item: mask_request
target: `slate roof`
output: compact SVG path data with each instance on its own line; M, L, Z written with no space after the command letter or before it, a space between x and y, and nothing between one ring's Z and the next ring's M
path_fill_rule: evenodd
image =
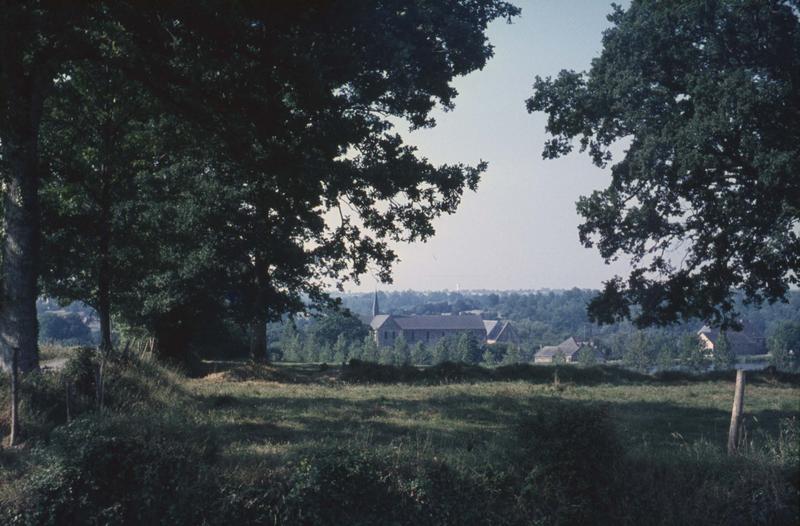
M485 330L483 321L479 316L473 315L453 315L449 316L433 315L418 315L420 316L397 317L392 318L402 330Z
M377 329L391 316L386 314L380 314L373 317L369 324L372 329Z
M497 340L504 330L508 327L509 323L508 321L492 320L485 320L483 321L487 336L487 340Z

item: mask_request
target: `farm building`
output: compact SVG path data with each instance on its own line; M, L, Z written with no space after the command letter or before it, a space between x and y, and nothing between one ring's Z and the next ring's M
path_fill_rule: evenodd
M534 356L534 363L553 363L556 356L563 356L566 363L577 362L580 350L584 348L589 348L594 352L596 361L605 361L602 353L587 342L577 342L574 337L570 337L557 345L553 346L543 346Z
M743 331L727 331L726 335L731 348L735 355L757 355L767 353L766 340L763 335L759 334L750 324L743 323ZM720 335L720 331L704 325L697 333L702 346L708 353L712 353Z

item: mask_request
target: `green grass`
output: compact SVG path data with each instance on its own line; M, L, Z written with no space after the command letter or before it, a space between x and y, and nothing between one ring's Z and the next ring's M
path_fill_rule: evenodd
M131 362L109 365L107 408L101 416L85 399L84 413L67 425L60 407L65 371L27 380L24 402L28 439L24 448L0 452L0 517L16 517L10 524L74 523L78 522L196 524L202 516L207 523L360 524L580 524L586 522L624 524L794 524L798 518L797 418L800 414L800 386L796 377L751 372L745 398L747 439L741 455L731 459L724 453L734 386L729 376L654 378L609 368L585 369L563 368L557 388L552 382L553 368L521 367L484 371L448 365L418 373L389 369L324 367L305 364L268 366L231 362L207 362L201 378L191 378L146 359L133 358ZM406 378L408 383L369 383L371 375Z
M205 407L203 419L218 432L230 461L248 463L262 454L265 461L278 464L290 455L310 451L332 442L350 445L364 444L389 452L443 459L457 463L501 464L515 437L513 431L521 416L534 410L542 400L555 398L571 401L607 402L623 443L629 449L677 450L699 441L707 442L720 449L726 444L734 384L721 381L679 385L636 384L583 386L567 385L558 391L548 384L533 384L521 381L439 385L363 385L261 382L223 382L198 379L187 382L187 389L198 397ZM765 435L776 436L781 419L800 414L800 388L783 385L749 385L746 394L747 429L754 446L762 445Z

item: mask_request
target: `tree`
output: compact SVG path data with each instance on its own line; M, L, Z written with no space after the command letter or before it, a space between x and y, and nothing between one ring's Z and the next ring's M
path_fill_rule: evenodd
M132 211L138 209L135 199L138 193L135 175L145 166L155 165L151 152L157 130L148 122L153 116L153 102L139 89L105 67L85 66L66 70L64 79L57 83L44 109L45 116L41 131L42 183L42 263L41 276L44 294L69 301L80 300L92 306L98 313L100 324L100 349L110 351L112 304L118 288L136 286L141 276L141 258L132 257L137 243L133 240L142 230L134 227Z
M533 95L527 102L528 112L541 111L548 113L547 130L551 135L544 148L544 158L555 158L572 152L575 138L598 167L612 162L612 152L620 142L626 146L622 157L613 166L610 186L578 201L577 210L585 219L579 230L581 242L588 247L596 245L606 262L627 253L635 267L626 281L619 276L607 282L602 293L589 304L590 318L606 324L632 316L638 327L701 318L723 327L736 326L734 293L741 289L749 302L775 301L784 297L791 285L800 283L800 239L797 228L800 221L800 96L800 25L795 0L742 0L657 2L634 0L627 10L616 5L608 20L614 25L603 34L603 50L588 72L563 71L554 79L536 78Z
M681 363L693 371L697 371L702 368L706 359L705 354L705 350L696 334L686 334L681 340L680 350L681 352Z
M393 363L396 365L407 365L411 363L411 355L409 346L402 334L394 341L393 354Z
M721 331L718 336L713 349L712 357L715 368L724 370L733 368L736 362L736 356L732 348L729 340L725 331Z
M481 355L480 347L476 339L471 334L465 333L459 337L457 342L455 352L457 360L469 364L475 364L479 362Z
M522 356L518 345L514 344L508 345L508 349L501 362L501 365L512 365L522 363Z
M222 148L237 169L236 182L247 191L243 204L250 259L249 294L242 294L241 313L248 311L260 345L266 347L264 322L287 310L300 309L302 292L313 301L323 301L322 284L328 278L363 275L369 262L378 261L378 275L387 280L394 255L385 240L418 240L431 236L433 217L454 211L465 188L474 189L485 166L433 166L389 132L392 118L406 118L414 127L431 126L430 110L437 104L450 108L455 94L451 79L482 67L493 52L484 34L490 20L515 16L520 10L504 2L451 0L437 3L355 4L324 3L311 5L235 4L213 1L186 6L168 3L142 7L111 1L74 5L51 3L4 3L0 13L0 164L7 183L4 198L3 300L0 315L4 367L9 363L9 349L19 349L18 362L23 372L38 367L35 301L39 268L39 157L37 148L44 104L56 81L65 79L65 68L86 64L107 66L163 102L173 115L202 129L210 146ZM184 353L193 309L183 306L162 316L154 330L163 347L176 347L174 354ZM322 218L328 211L354 209L368 235L343 211L338 227L328 228Z
M331 310L322 317L314 322L307 332L314 335L319 341L332 345L336 343L339 337L344 337L346 341L361 341L368 335L369 331L368 327L348 311Z
M483 354L481 358L482 363L487 366L493 366L497 365L498 361L496 356L490 347L487 347Z
M577 359L578 363L584 366L591 366L596 364L597 360L595 352L595 349L589 346L584 346L577 352Z
M625 365L640 372L646 372L652 366L653 360L650 354L651 347L650 342L646 334L642 331L638 331L628 340L628 344L623 355L623 361Z
M777 323L770 328L767 344L770 354L770 360L773 365L780 369L791 370L797 367L800 350L800 322L785 320Z
M425 346L423 342L419 341L411 348L411 363L418 365L429 365L431 362L431 354L427 347Z
M335 343L332 349L332 361L339 364L346 363L347 359L348 359L349 343L343 334L340 334Z
M44 313L39 320L40 328L40 337L46 341L70 341L80 343L88 343L91 339L91 331L76 313L68 313L63 315L52 313Z
M453 343L451 337L442 337L435 342L432 352L434 363L440 363L454 360L452 349Z
M361 359L365 361L370 362L377 363L379 359L379 351L375 340L373 335L369 335L364 338L361 354Z

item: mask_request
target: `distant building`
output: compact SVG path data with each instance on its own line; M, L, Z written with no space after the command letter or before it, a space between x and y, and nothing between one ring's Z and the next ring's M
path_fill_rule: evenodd
M587 348L594 352L596 361L600 362L604 361L604 357L602 353L588 342L580 342L575 340L573 336L554 346L543 346L534 356L534 363L553 363L555 357L561 355L567 363L577 362L579 353L583 348Z
M765 337L757 332L750 324L743 322L743 331L727 331L726 335L732 351L736 356L745 355L758 355L767 353ZM703 326L697 333L702 346L708 353L712 353L719 338L721 332L717 329L713 329L707 326Z
M513 342L517 340L516 333L508 321L498 320L483 320L480 315L474 314L446 315L425 315L399 316L379 313L378 296L376 291L373 301L373 316L369 323L378 346L391 346L400 335L411 345L421 342L427 345L431 345L443 338L450 336L460 336L464 334L470 334L480 343L493 344L503 342Z
M517 342L518 340L516 332L510 322L501 320L483 320L484 327L486 332L486 343L488 344Z

